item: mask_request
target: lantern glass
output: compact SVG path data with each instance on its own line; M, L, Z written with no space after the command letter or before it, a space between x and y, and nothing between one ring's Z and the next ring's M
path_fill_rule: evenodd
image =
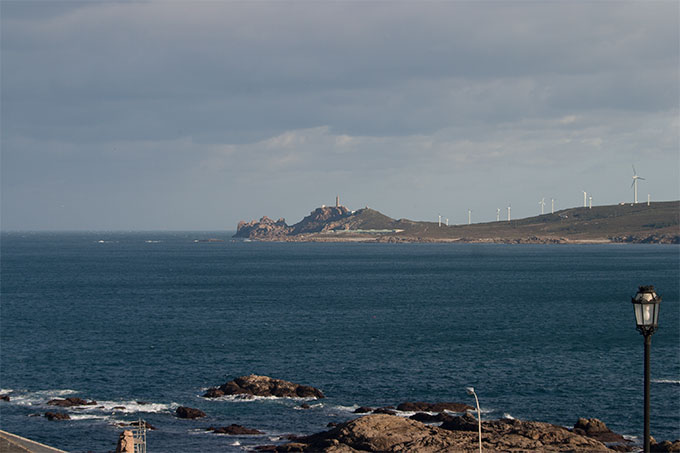
M655 328L658 324L659 303L661 300L654 291L653 287L649 286L650 287L640 287L639 291L633 299L634 310L636 321L638 327L646 328L650 327Z

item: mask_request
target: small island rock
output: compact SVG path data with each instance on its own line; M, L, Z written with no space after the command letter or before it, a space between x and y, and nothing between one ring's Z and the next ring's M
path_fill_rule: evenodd
M198 409L187 407L181 406L177 408L175 413L178 418L189 419L194 419L199 418L206 417L206 413Z
M300 398L325 398L324 394L320 390L310 386L302 385L266 376L251 375L239 377L220 386L215 388L210 388L203 396L207 398L212 398L227 395L260 396L269 397Z
M87 401L83 399L76 397L67 397L69 398L62 399L58 398L50 400L46 404L51 405L62 407L84 406L89 405L95 405L98 403L95 401Z

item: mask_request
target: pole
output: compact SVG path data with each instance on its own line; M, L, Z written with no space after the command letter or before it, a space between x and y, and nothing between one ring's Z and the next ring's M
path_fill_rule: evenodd
M651 338L651 334L646 334L644 337L644 453L650 453L650 360Z
M481 412L478 400L478 398L476 392L472 394L474 394L476 402L478 417L478 421L479 441L479 453L482 453L482 440L481 419Z

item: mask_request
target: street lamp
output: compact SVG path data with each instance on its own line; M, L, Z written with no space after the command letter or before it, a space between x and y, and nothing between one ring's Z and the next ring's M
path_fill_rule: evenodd
M466 390L468 394L469 395L473 395L475 398L477 410L478 418L479 444L479 452L482 453L482 442L481 419L481 412L479 404L478 398L473 387L467 387Z
M659 305L661 301L661 297L656 294L653 286L640 286L636 295L632 299L636 322L637 329L644 337L644 453L650 453L650 382L650 359L651 337L657 328L658 324Z

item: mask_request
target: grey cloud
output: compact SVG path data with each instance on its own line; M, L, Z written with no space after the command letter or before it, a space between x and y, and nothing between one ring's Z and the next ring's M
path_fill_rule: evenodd
M589 178L620 171L625 175L638 150L654 157L666 183L650 190L677 196L678 54L678 5L674 2L505 2L366 2L143 2L59 3L2 2L2 173L4 225L38 225L45 211L68 227L71 218L92 226L125 226L125 219L138 219L140 226L172 225L196 228L227 223L246 215L292 215L266 211L284 208L303 216L321 191L344 187L349 201L372 204L397 216L419 217L437 209L437 197L464 184L492 207L502 182L508 197L554 184L561 200L569 193L568 180L550 171L559 167ZM204 214L200 208L220 205L212 197L216 191L235 213ZM78 200L87 210L60 214L61 200ZM307 140L286 148L275 140L307 134ZM98 204L97 199L126 213L120 220ZM599 183L609 200L618 201L618 194ZM190 211L192 221L167 213ZM400 213L396 195L411 209ZM519 178L504 175L513 170Z

